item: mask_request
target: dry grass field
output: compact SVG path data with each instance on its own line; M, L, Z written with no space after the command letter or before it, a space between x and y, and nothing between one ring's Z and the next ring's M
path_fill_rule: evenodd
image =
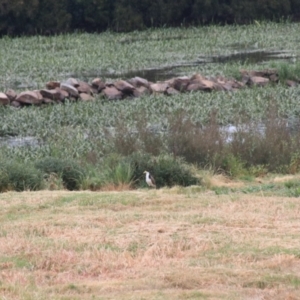
M249 194L238 192L218 194L214 190L197 187L182 188L176 187L171 189L112 192L87 192L49 191L16 193L12 192L0 194L0 299L59 299L199 299L292 300L300 299L300 207L299 198L270 195L261 192Z

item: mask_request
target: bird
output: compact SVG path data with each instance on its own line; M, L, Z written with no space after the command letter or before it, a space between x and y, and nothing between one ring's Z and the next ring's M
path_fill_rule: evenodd
M154 177L147 171L144 171L144 174L146 174L145 178L146 182L148 185L148 186L156 188L156 185Z

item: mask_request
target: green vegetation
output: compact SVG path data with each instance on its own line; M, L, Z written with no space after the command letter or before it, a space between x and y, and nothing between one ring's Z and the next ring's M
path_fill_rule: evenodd
M300 112L300 98L299 87L289 88L285 85L285 79L299 79L299 48L296 42L300 24L263 22L247 26L216 26L168 29L156 29L124 34L106 32L102 34L68 34L50 37L11 38L5 37L0 40L1 56L7 58L0 61L1 69L8 70L0 74L0 89L12 88L23 90L22 86L43 87L48 80L63 80L71 76L84 80L100 76L107 80L132 76L139 70L152 67L171 67L178 63L179 67L174 69L178 75L190 75L197 72L207 76L238 76L240 69L263 69L276 66L280 76L279 84L260 88L241 89L235 92L185 93L168 97L161 95L152 95L130 100L112 102L99 97L87 103L67 101L62 105L30 106L18 110L12 107L0 107L1 122L0 127L0 161L10 160L23 166L36 165L37 161L45 161L52 164L52 170L41 169L47 173L45 187L96 190L108 185L134 187L145 186L142 173L146 169L154 174L160 186L185 185L195 184L196 168L210 169L214 172L221 172L233 177L245 177L262 176L269 172L296 173L300 170L298 120ZM231 59L237 52L260 55L279 51L288 58L279 63L276 56L260 65L257 60ZM6 136L31 137L36 142L26 146L12 146L5 144ZM66 174L65 162L72 162L72 174ZM197 63L202 57L211 63ZM175 179L169 176L176 174L184 174ZM229 125L235 128L231 133L228 129ZM2 182L7 182L4 172ZM191 172L191 164L197 167ZM221 57L226 62L216 60Z
M31 190L38 190L42 188L43 179L42 174L31 165L29 164L24 165L11 161L5 161L7 162L2 161L0 164L0 192L12 190L18 191Z
M56 158L54 157L48 157L38 161L34 166L46 174L48 178L54 173L61 178L66 188L70 190L78 190L83 179L85 175L83 170L77 163L70 160Z
M247 24L254 21L258 24L262 20L269 20L278 21L289 18L297 20L299 16L299 0L267 0L255 1L247 0L231 1L221 0L215 1L193 0L183 0L175 2L171 0L158 1L144 0L62 0L27 0L23 1L11 0L0 0L0 34L52 34L75 30L96 31L104 31L108 29L118 31L128 31L144 29L150 27L183 26L215 23L222 24Z

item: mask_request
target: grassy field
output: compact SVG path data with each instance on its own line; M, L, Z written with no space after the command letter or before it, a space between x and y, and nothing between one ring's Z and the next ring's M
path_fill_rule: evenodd
M210 178L210 188L191 187L154 190L143 189L134 191L112 192L84 192L50 191L16 193L12 192L0 194L1 211L0 216L0 299L65 299L233 299L295 300L300 298L300 241L299 237L300 217L299 199L281 192L291 187L299 178L281 178L263 179L259 182L234 182L219 176ZM284 184L284 179L291 184ZM274 191L270 186L277 186Z

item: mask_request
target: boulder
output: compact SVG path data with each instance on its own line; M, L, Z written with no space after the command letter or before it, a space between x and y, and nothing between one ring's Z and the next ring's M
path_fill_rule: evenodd
M20 103L27 104L41 104L43 100L43 98L39 91L23 91L25 92L21 92L16 98L16 101Z
M87 101L94 100L94 98L89 94L85 93L80 93L79 98L79 99L83 101Z
M103 95L110 100L118 100L123 98L123 96L122 92L121 92L113 86L106 86L105 89L102 90Z
M83 81L78 81L78 86L76 87L79 93L83 93L91 95L93 94L93 90L90 84L87 83Z
M177 90L178 91L182 92L186 91L187 88L190 83L190 78L186 76L181 76L183 77L178 77L173 79L173 82L170 83L171 87Z
M169 95L175 95L180 93L178 90L172 87L168 87L166 91L166 94Z
M141 96L150 94L150 93L149 89L144 86L139 86L141 87L137 87L133 92L133 96L136 97L141 97Z
M45 98L47 98L53 100L59 101L63 100L62 97L61 90L59 89L52 89L48 90L46 89L42 89L44 90L40 90L40 92L45 100Z
M164 82L160 82L156 83L150 85L150 90L154 93L165 93L167 89L169 86L169 84Z
M76 98L78 98L79 94L78 90L73 86L67 83L64 82L60 84L60 89L64 90L64 91L68 92L69 96Z
M53 100L45 97L43 99L43 103L48 104L53 104L57 103Z
M56 81L50 81L46 83L46 88L49 89L54 89L60 87L60 82Z
M277 74L273 74L269 76L270 81L277 83L279 82L279 75Z
M69 93L67 91L63 90L62 89L58 87L59 88L54 89L57 90L60 95L60 99L58 100L62 101L67 98L69 98Z
M127 94L132 95L135 88L134 87L134 86L127 82L123 80L120 80L113 83L113 84L117 89L123 93L129 95Z
M21 103L15 100L13 101L12 101L10 105L16 108L17 108L21 107Z
M249 84L251 85L260 86L264 86L268 84L270 80L268 78L256 76L252 76L251 78L250 76Z
M193 82L194 81L198 82L199 81L205 80L206 78L200 74L198 73L195 74L189 79Z
M77 79L73 78L69 78L64 82L74 87L78 87L79 85L79 81Z
M17 95L17 94L14 90L10 89L8 89L5 93L9 99L10 101L14 101L16 99Z
M0 105L6 105L10 103L10 100L7 95L1 92L0 93Z
M149 88L150 86L150 85L149 81L143 78L139 77L135 77L128 80L128 82L136 88L140 87L144 87Z
M193 79L189 85L188 84L187 91L196 91L200 90L207 91L213 91L211 90L215 89L215 83L212 81L206 79L202 79L198 78L200 79L194 80Z
M295 87L299 84L295 81L291 80L287 80L285 81L288 86L291 87Z
M98 92L100 92L104 89L105 89L106 86L104 82L99 78L95 78L92 82L92 86L96 88Z

